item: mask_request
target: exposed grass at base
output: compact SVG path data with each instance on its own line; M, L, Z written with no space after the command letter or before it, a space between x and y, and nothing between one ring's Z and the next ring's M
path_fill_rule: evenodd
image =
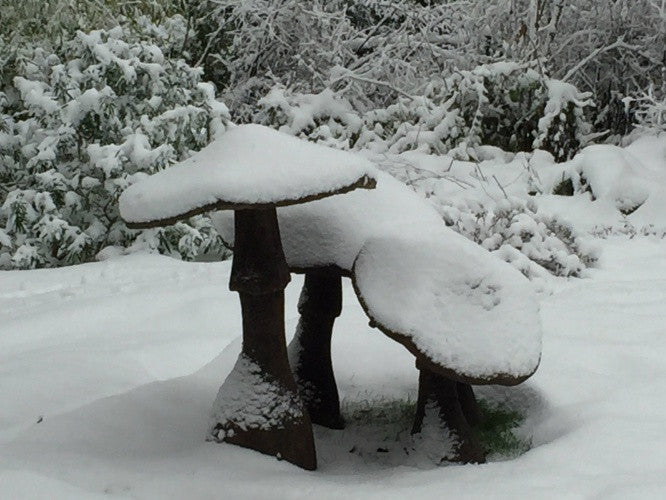
M403 423L411 428L411 421L415 412L416 402L409 399L405 400L399 399L385 399L372 399L351 401L347 400L343 401L341 405L341 411L348 422L360 425L375 423L382 424L394 424Z
M366 399L362 400L342 401L341 410L346 421L348 430L355 429L373 440L387 444L396 442L410 432L416 408L416 402L408 399ZM478 400L483 419L482 424L476 428L475 432L490 460L504 460L514 458L528 451L531 446L531 441L516 434L516 429L525 421L525 416L513 409L504 405Z
M479 405L482 415L482 422L475 431L487 455L492 458L514 458L530 450L531 442L516 435L515 430L525 421L525 416L510 408L496 404L491 404L479 399Z

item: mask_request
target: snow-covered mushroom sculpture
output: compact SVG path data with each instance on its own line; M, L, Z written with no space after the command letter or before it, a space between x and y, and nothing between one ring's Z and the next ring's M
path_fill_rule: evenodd
M294 272L304 272L306 276L299 306L301 317L296 334L289 347L292 367L313 421L334 428L342 426L337 391L330 361L330 339L333 323L341 308L341 276L351 276L358 297L373 325L415 354L420 374L418 408L413 430L420 431L426 407L438 407L439 418L458 438L458 445L447 460L478 463L484 460L483 452L470 430L470 423L479 419L471 384L516 384L528 378L539 364L541 331L537 305L527 281L520 273L482 248L444 226L439 214L422 198L386 173L375 171L376 189L369 191L360 190L309 204L278 209L282 240L288 265ZM234 245L232 220L223 213L215 213L213 221L227 243Z
M312 144L258 125L245 125L232 128L208 146L181 163L144 179L126 189L120 199L120 213L130 227L143 228L167 225L181 219L212 210L233 210L235 245L229 288L239 293L242 312L243 343L242 352L234 368L221 387L214 405L210 439L235 444L279 457L309 470L316 469L316 458L310 418L301 400L288 363L284 331L284 289L291 278L281 243L276 207L298 204L362 188L373 188L372 165L355 155Z
M484 454L470 427L478 417L471 385L495 384L515 385L527 379L538 367L541 349L541 332L538 305L528 282L520 273L476 244L448 230L432 231L415 224L401 229L399 235L372 237L362 248L354 264L352 279L359 301L374 325L390 337L398 341L415 355L417 367L420 371L417 410L413 432L420 432L427 411L432 411L457 438L447 460L466 462L485 462Z

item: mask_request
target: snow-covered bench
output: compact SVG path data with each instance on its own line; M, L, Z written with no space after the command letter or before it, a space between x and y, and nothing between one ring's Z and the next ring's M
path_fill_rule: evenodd
M292 272L305 273L305 282L299 303L300 320L289 350L293 370L313 422L340 429L343 425L330 356L330 344L333 324L342 307L341 277L351 277L358 297L372 325L414 353L420 373L417 411L413 431L420 432L426 409L436 407L440 419L457 438L457 446L447 460L465 462L483 462L485 457L470 428L479 416L471 384L495 384L514 385L527 379L536 369L540 360L541 334L538 306L527 280L520 273L479 246L445 227L439 215L426 201L386 173L378 171L371 174L378 181L375 190L360 190L306 204L277 208L280 232L287 262ZM230 248L234 245L233 220L229 213L219 212L212 215L215 225Z

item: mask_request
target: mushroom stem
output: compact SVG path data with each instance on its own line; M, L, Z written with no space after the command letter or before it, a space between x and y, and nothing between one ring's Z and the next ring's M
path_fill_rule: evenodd
M456 382L423 368L420 368L417 407L412 433L415 434L421 432L424 422L424 418L428 409L432 408L436 409L439 422L442 428L448 430L453 439L453 449L450 455L442 457L442 460L464 463L485 463L486 459L479 441L473 433L461 406Z
M458 394L458 398L464 415L470 426L475 427L482 423L482 415L478 403L471 385L466 383L458 382L456 387Z
M300 398L288 361L284 328L284 289L290 278L281 243L275 207L251 210L236 210L235 215L235 229L236 241L229 288L239 293L242 312L243 344L241 357L258 367L258 371L240 382L243 386L240 391L224 385L231 383L229 377L223 384L216 406L225 409L225 398L241 397L248 400L246 405L240 405L239 415L225 415L226 421L216 423L212 431L213 439L232 443L283 459L308 470L316 469L316 456L310 418ZM239 407L232 401L226 401L226 408Z
M342 309L342 293L341 274L339 269L331 267L308 271L305 276L305 281L299 300L298 309L301 316L293 339L289 346L290 359L301 395L308 409L312 422L333 429L344 429L344 421L340 413L340 403L331 360L331 339L333 326Z

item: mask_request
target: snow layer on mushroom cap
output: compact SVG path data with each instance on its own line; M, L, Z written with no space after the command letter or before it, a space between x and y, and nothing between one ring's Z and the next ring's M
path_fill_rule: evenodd
M354 260L366 240L374 235L399 234L400 227L418 223L421 227L430 226L426 231L437 231L445 227L441 217L429 203L402 183L386 173L374 169L368 173L377 181L376 188L371 190L360 189L348 193L294 206L280 207L277 211L282 242L288 264L292 268L303 269L334 265L351 272ZM226 243L233 248L233 214L228 212L217 212L211 216L215 225Z
M223 201L232 204L267 204L294 201L335 191L352 185L373 169L372 164L360 156L304 141L260 125L242 125L230 129L209 145L186 160L140 181L127 189L120 198L120 209L123 219L132 222L145 222L172 218L201 207Z
M539 364L541 349L541 325L536 297L527 279L509 265L493 256L483 248L445 227L435 233L413 226L403 230L399 239L394 236L373 238L364 245L354 265L354 283L368 315L385 329L409 338L420 352L436 363L466 378L484 380L525 378L534 372Z

